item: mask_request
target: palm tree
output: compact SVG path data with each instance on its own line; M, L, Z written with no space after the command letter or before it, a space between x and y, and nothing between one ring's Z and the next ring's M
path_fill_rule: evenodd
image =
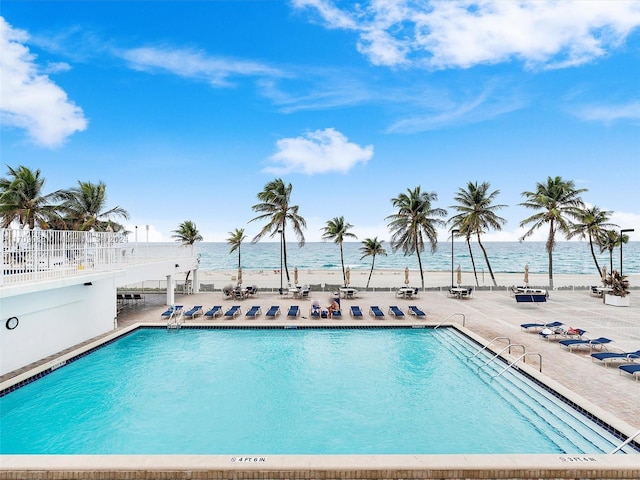
M284 266L286 274L287 283L291 283L287 264L286 241L286 226L289 221L298 240L298 247L304 246L305 241L302 229L306 227L306 220L298 214L299 206L290 205L292 188L291 182L287 186L282 179L278 178L266 184L263 191L258 193L257 196L261 203L252 206L252 210L261 214L249 221L267 220L267 224L262 229L252 240L252 244L258 242L262 237L268 233L273 237L279 233L284 259Z
M195 243L203 240L203 238L199 232L195 223L190 220L185 220L184 222L180 223L177 229L172 231L172 238L182 243L182 245L189 245L191 248L191 253L193 256L193 247ZM185 278L185 284L190 276L190 269Z
M453 199L459 204L449 207L459 212L449 220L453 227L459 229L460 235L466 237L472 260L473 261L470 245L470 235L476 235L480 247L483 253L493 284L497 286L494 274L490 264L486 250L481 241L481 235L491 229L500 231L506 220L495 213L507 205L498 204L492 204L501 191L495 190L489 194L490 183L484 182L479 185L475 182L468 182L466 189L460 187ZM474 263L474 275L475 273L475 261Z
M613 272L613 253L614 249L620 247L622 243L628 243L629 239L629 236L625 234L620 235L618 231L610 229L612 230L605 230L600 240L600 248L601 254L608 250L610 259L610 265L609 272Z
M535 192L527 191L521 193L527 200L519 205L527 208L540 211L520 222L520 227L531 225L530 229L524 233L520 240L523 241L528 237L533 234L535 230L547 224L549 225L549 230L546 247L548 253L549 279L549 287L553 290L553 251L556 243L555 237L558 230L566 235L570 235L570 218L579 218L580 212L584 205L580 195L588 189L576 189L573 181L565 181L560 176L552 177L548 176L546 183L537 183Z
M63 199L62 208L65 213L66 221L71 224L73 230L86 231L92 229L96 231L106 231L109 227L116 231L122 229L123 226L112 220L112 217L120 217L125 219L129 219L129 214L125 209L118 206L106 210L106 184L101 181L96 184L90 182L78 181L78 186L60 193Z
M356 235L348 231L348 230L354 226L345 221L343 216L339 217L336 217L326 222L326 226L322 228L323 232L322 240L334 240L335 243L339 244L344 286L347 284L343 253L343 242L345 237L356 238L358 237Z
M49 223L56 218L59 207L53 203L60 199L60 190L43 195L43 189L45 182L39 169L33 170L21 165L17 168L8 166L8 178L0 178L0 211L2 227L6 228L16 219L20 226L28 226L31 230L37 225L42 228L49 228Z
M391 221L388 225L392 233L391 244L394 252L401 248L405 256L415 253L417 254L421 277L422 286L424 290L424 275L420 253L424 250L425 238L430 242L432 253L437 249L437 232L436 227L445 225L445 222L436 217L443 217L447 215L447 210L440 208L432 208L432 202L437 201L437 194L433 192L421 192L421 187L417 186L412 190L407 188L407 193L400 193L397 198L391 199L392 205L398 209L398 213L386 217L385 219Z
M245 240L246 236L244 234L245 230L236 228L233 232L228 232L230 236L227 240L227 243L231 246L230 253L232 253L237 250L238 252L238 268L241 268L241 243Z
M374 239L368 238L362 241L363 246L360 247L360 252L364 255L359 259L361 260L368 256L372 256L372 263L371 268L366 287L368 290L374 266L375 260L376 255L380 255L387 256L387 252L383 247L384 240L378 241L377 237L372 238Z
M596 206L580 208L577 222L571 225L571 229L568 238L578 236L581 238L588 238L591 253L597 270L600 277L602 277L602 272L597 259L594 248L594 241L600 246L606 234L607 229L613 227L617 227L617 225L608 222L610 215L614 212L608 211L604 211Z

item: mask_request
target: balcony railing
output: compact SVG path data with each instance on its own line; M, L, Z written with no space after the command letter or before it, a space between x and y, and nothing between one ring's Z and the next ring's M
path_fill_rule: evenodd
M126 265L145 263L167 259L188 257L193 255L192 248L179 245L136 244L128 242L124 235L110 232L91 232L26 229L0 229L2 244L2 260L3 266L0 286L55 279L91 273L121 269Z

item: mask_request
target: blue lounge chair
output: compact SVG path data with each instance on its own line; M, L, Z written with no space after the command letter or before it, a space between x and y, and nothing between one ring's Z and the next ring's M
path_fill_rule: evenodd
M520 325L522 330L531 331L536 331L541 330L545 328L549 328L551 329L561 327L564 323L556 321L545 324L539 323L526 323Z
M425 312L424 312L416 306L409 306L408 309L409 314L416 316L418 318L425 318L426 316Z
M382 310L377 306L371 306L370 309L370 315L374 316L377 319L382 319L384 318L384 314Z
M241 314L240 306L236 305L237 306L233 306L228 310L224 313L224 317L228 319L233 319Z
M334 310L332 314L332 318L337 319L342 319L342 315L341 310Z
M310 310L310 314L309 314L311 319L320 319L321 317L321 309L319 305L314 305Z
M363 318L363 314L359 306L351 306L350 308L350 312L351 316L357 319L361 319Z
M246 312L245 316L248 318L252 318L254 319L261 314L261 310L260 306L253 306Z
M184 317L189 318L193 318L197 316L198 315L202 315L203 313L202 306L200 305L196 305L189 310L183 313Z
M600 337L596 339L584 339L562 340L559 342L561 346L568 348L570 352L575 348L587 347L591 350L596 347L602 348L602 346L613 341L605 337Z
M178 313L184 307L181 305L174 305L176 306L171 306L164 312L161 315L162 318L168 318L173 314Z
M634 376L635 378L636 383L640 377L640 364L628 364L626 365L620 365L619 368L621 373L625 372Z
M205 319L206 318L210 318L212 319L222 315L222 306L214 306L204 314Z
M287 317L292 318L296 318L298 317L300 313L299 306L295 305L291 306L290 306L288 310Z
M571 329L573 328L566 329L560 328L546 329L542 330L539 334L540 336L548 341L554 339L580 339L586 331L582 329Z
M547 301L547 295L540 293L519 293L515 294L516 303L539 303Z
M280 307L278 306L271 306L267 312L265 316L268 318L273 319L280 314Z
M404 318L405 314L404 313L399 307L395 306L390 306L389 309L389 313L395 317L398 318Z
M591 354L592 360L596 360L600 361L605 364L605 367L608 363L619 362L627 363L639 359L640 359L640 350L633 352L599 352Z

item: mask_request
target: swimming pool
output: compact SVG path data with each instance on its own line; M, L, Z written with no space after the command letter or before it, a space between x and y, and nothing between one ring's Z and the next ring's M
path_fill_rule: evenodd
M178 331L142 328L0 398L0 451L4 454L227 454L250 453L273 454L397 454L486 453L604 453L622 442L555 397L552 393L512 371L493 378L505 365L497 361L484 367L488 354L469 359L479 347L454 329L182 329Z

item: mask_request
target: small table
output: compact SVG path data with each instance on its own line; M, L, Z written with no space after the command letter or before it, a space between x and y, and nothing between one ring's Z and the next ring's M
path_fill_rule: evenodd
M398 296L402 296L404 298L411 298L413 297L415 293L415 289L411 287L402 287L397 290L397 294Z
M461 287L452 287L451 286L450 291L455 297L460 299L465 295L467 294L468 290L467 288Z
M347 287L340 287L339 290L341 296L346 299L347 298L355 298L357 292L358 291L353 288Z

